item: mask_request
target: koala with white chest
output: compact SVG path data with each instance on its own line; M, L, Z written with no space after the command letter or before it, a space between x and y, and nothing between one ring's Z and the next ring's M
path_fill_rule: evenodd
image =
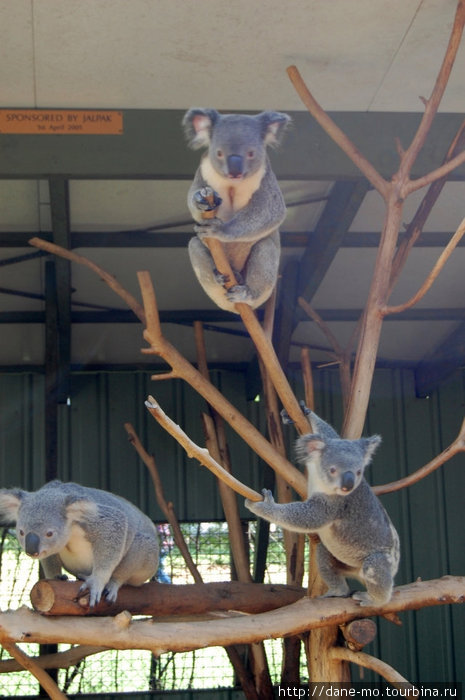
M124 584L141 585L155 574L158 568L159 548L157 531L151 520L129 501L106 491L86 487L70 482L52 481L33 493L17 489L0 489L0 522L7 524L16 524L16 534L22 549L31 557L39 560L47 577L52 578L61 575L61 566L84 582L81 590L89 590L91 607L97 604L103 594L109 602L115 602L119 587Z
M193 149L207 147L188 193L188 207L197 225L195 229L197 235L189 243L189 256L195 273L205 292L222 309L235 311L234 304L241 301L255 309L267 300L276 285L280 258L279 227L287 214L283 197L266 153L267 145L277 145L290 119L288 115L278 112L267 111L254 116L230 114L222 115L213 109L193 108L184 115L183 124L189 144ZM226 291L223 286L226 280L216 269L211 255L204 241L204 237L212 237L222 242L238 283ZM215 212L214 218L204 218L207 211Z
M309 411L309 418L314 434L304 435L297 439L296 448L299 459L307 466L308 482L308 498L302 502L276 504L270 491L264 490L264 500L260 502L246 501L246 506L258 516L293 531L318 534L320 541L317 547L317 562L320 573L328 587L325 597L348 596L349 588L345 578L354 578L361 581L366 587L366 592L355 592L352 597L362 606L381 605L389 601L392 595L393 579L398 569L399 557L399 537L385 510L364 478L363 474L381 440L379 436L354 440L341 439L333 428L313 413Z

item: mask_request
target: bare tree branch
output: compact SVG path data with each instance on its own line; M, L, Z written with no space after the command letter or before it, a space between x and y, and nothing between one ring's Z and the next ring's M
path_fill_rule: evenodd
M102 639L112 648L148 649L157 654L168 651L187 651L208 646L226 646L239 643L251 643L265 639L303 633L311 629L340 624L357 618L445 604L463 603L465 599L465 577L446 576L439 579L414 583L395 588L391 601L382 606L361 608L353 599L329 598L304 598L291 605L266 613L234 617L215 621L160 623L144 620L131 620L130 615L96 619L91 617L68 618L62 617L55 619L32 612L26 608L0 613L0 643L22 642L46 643L100 644Z
M243 484L229 473L217 462L211 456L206 448L201 448L188 437L185 432L166 415L153 397L149 396L145 404L150 413L165 430L170 434L183 446L188 456L197 459L201 464L207 468L232 489L244 497L254 501L261 501L262 497L259 493Z
M378 495L389 493L399 490L412 485L416 483L434 471L441 466L447 461L460 452L465 451L465 418L457 437L452 444L445 449L441 454L437 456L427 464L422 467L411 474L401 479L386 484L373 487L374 492Z
M37 664L35 660L26 654L12 641L5 640L1 642L3 646L6 650L24 669L28 671L36 678L52 700L66 700L66 695L60 690L55 682L47 672Z
M347 648L339 647L334 647L330 651L330 657L335 658L342 659L374 671L383 677L394 686L399 686L404 689L407 694L409 689L413 690L414 686L411 684L392 667L386 663L374 657L363 652L357 652Z
M346 135L335 123L321 107L310 92L304 82L296 66L288 66L287 72L290 79L299 96L313 117L334 141L348 156L361 171L378 192L386 199L389 187L389 183L382 177L374 167L362 154Z
M45 669L68 668L77 664L89 656L97 654L107 650L107 647L92 645L82 645L78 646L74 646L65 651L36 657L30 657L39 668ZM0 661L0 674L26 670L17 660L13 659L5 659Z
M444 176L431 184L427 191L402 237L395 254L392 266L389 292L387 297L389 297L402 270L408 257L409 253L421 234L424 226L447 181L447 177ZM446 163L450 161L465 145L465 119L460 126L450 145L444 161Z
M419 290L409 300L402 304L395 306L386 306L381 309L382 316L399 313L408 309L415 305L430 289L446 263L465 233L465 217L460 224L457 230L439 257L432 270Z
M194 368L163 336L160 329L160 324L156 322L148 326L144 332L144 337L151 346L146 352L160 355L171 366L178 376L190 384L231 426L255 451L301 495L306 496L306 480L303 474L292 465L289 461L282 457L253 425L223 397L221 393ZM156 299L148 272L139 272L138 276L144 301L144 305L156 310ZM151 311L147 318L155 318L155 313Z
M403 157L400 168L401 176L409 176L412 167L419 153L425 142L448 82L456 57L461 40L465 21L465 0L459 0L457 6L452 29L445 55L430 97L426 102L425 111L417 131ZM407 196L411 181L405 182L401 189L401 196Z
M308 433L308 423L300 408L297 400L289 385L272 345L271 340L263 330L252 307L245 303L236 303L235 307L255 345L261 359L264 364L277 393L284 407L294 423L298 431L302 434ZM236 284L235 277L221 242L211 237L203 239L208 246L217 270L227 277L225 287L228 288Z
M157 466L154 457L145 450L138 436L133 427L130 423L125 423L124 427L129 436L129 440L149 471L154 488L157 501L171 528L174 540L183 557L186 564L193 578L196 583L202 583L202 578L191 556L178 522L172 503L168 503L165 498L162 484Z
M413 180L409 180L408 184L404 187L402 192L405 197L422 188L433 183L438 180L445 177L462 164L465 163L465 151L462 152L436 169L424 176Z
M145 316L144 309L136 299L126 290L122 286L115 277L87 258L60 246L43 240L37 237L34 237L29 240L29 244L35 247L89 268L99 276L127 305L135 314L144 325L145 323Z

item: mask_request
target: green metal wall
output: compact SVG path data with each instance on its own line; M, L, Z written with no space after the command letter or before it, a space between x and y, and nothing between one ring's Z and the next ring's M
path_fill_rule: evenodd
M204 443L198 415L204 406L203 401L179 380L152 382L146 373L117 373L75 374L72 379L71 406L60 406L59 478L112 490L132 500L158 521L162 516L156 504L148 475L127 439L123 423L132 422L147 449L154 454L161 474L167 499L172 501L181 520L208 520L222 518L222 513L213 476L194 460L188 459L181 448L158 425L143 406L147 395L153 394L165 412L199 444ZM409 370L387 369L376 372L367 422L367 434L380 433L384 439L367 476L372 485L394 480L416 470L445 448L456 436L465 413L465 373L458 373L428 400L415 398L413 373ZM402 549L401 567L396 580L399 584L451 574L465 574L465 530L464 526L465 458L463 453L415 486L382 498L400 533ZM383 620L373 651L412 681L465 681L465 616L463 607L456 605L433 608L402 614L403 627L399 628ZM37 488L44 481L44 461L43 376L30 374L0 375L0 486L20 485L29 489ZM315 371L316 410L338 429L341 423L340 396L337 373L331 370ZM259 403L246 402L246 379L242 373L222 372L214 374L214 380L221 391L263 431L264 425ZM228 428L234 475L257 490L263 486L263 464ZM291 443L294 429L286 428Z

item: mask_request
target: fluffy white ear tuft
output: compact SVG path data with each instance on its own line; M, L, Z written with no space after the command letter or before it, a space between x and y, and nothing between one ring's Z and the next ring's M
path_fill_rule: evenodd
M27 493L20 490L6 490L0 490L0 521L7 523L16 523L19 509L22 502L22 495Z
M72 502L67 505L66 510L67 518L69 522L83 520L85 520L96 517L98 510L98 505L93 501L84 499L80 499Z
M366 466L370 463L373 456L376 450L382 441L381 436L375 435L369 438L361 438L360 442L364 451L364 466Z
M211 119L206 115L202 115L200 114L193 117L192 122L193 127L195 131L196 135L195 141L197 146L205 146L209 144L210 140L210 132L212 124Z
M296 442L296 451L299 461L304 463L316 453L321 452L326 446L326 444L319 435L312 434L308 434L299 438Z

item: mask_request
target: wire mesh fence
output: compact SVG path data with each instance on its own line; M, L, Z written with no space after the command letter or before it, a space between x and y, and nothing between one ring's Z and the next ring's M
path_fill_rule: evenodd
M58 672L58 686L67 694L75 694L161 691L234 687L237 681L226 651L218 646L186 653L164 653L157 658L148 651L134 650L111 650L93 654ZM231 557L227 525L221 522L182 523L181 528L192 556L205 582L226 581L231 579ZM38 578L38 564L23 554L12 531L0 530L0 609L14 609L24 604L29 605L30 590ZM157 576L157 581L176 584L192 583L192 579L166 525L158 525L161 547L160 567ZM30 674L21 671L5 672L12 665L8 655L2 648L0 658L0 697L25 696L36 696L39 690L37 682ZM271 526L265 577L266 583L285 583L286 570L282 531ZM281 640L268 640L265 645L273 683L279 683L281 667ZM256 522L244 523L244 534L248 538L252 559L255 545ZM34 656L39 655L39 645L22 644L21 649ZM59 644L59 651L65 651L71 647Z

